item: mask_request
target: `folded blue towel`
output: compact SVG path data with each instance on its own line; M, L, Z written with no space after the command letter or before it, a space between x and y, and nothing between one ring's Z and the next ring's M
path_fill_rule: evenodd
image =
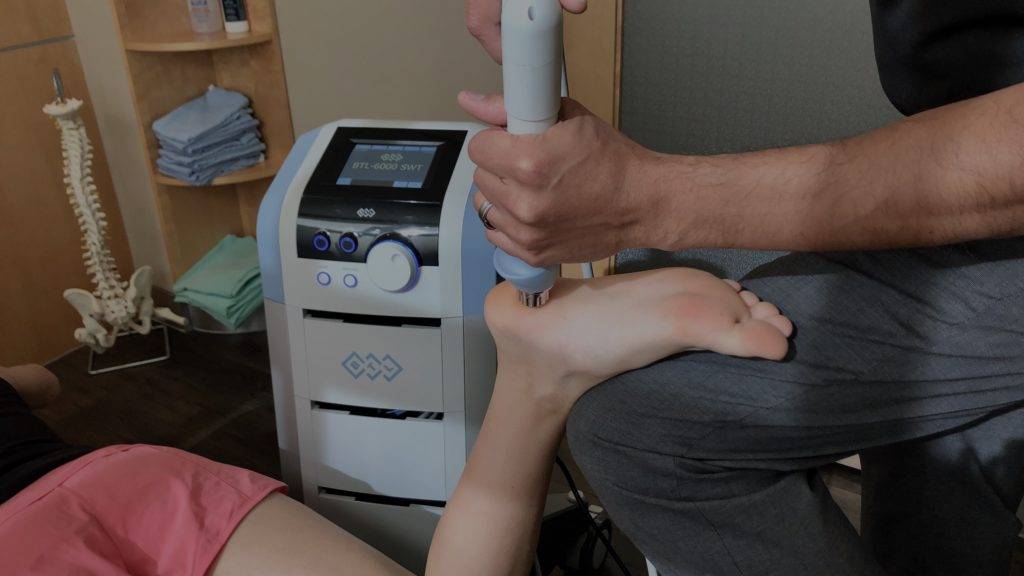
M184 182L192 186L206 186L218 176L257 165L265 160L265 156L261 153L253 156L248 156L233 160L228 160L199 172L193 172L189 169L180 167L172 163L168 163L162 159L158 158L157 163L160 172Z
M156 163L159 171L193 186L205 186L220 175L253 166L265 160L266 145L261 141L258 129L259 121L253 117L248 98L242 94L211 85L205 94L179 107L153 123L153 130L160 147Z
M229 142L202 155L196 156L184 156L165 149L160 149L158 160L162 160L166 164L172 164L182 169L186 169L193 172L200 172L218 164L243 157L257 155L263 152L266 148L255 132L244 136L237 141Z
M185 156L197 156L214 150L228 142L238 138L250 132L258 132L259 120L246 114L207 134L186 146L180 146L178 142L162 139L158 135L157 139L160 143L160 148Z
M157 138L162 148L168 149L183 155L192 155L201 154L232 140L254 129L260 125L260 121L251 116L251 109L246 109L232 120L226 124L206 134L186 146L176 141L163 139L158 134Z
M249 106L249 100L245 95L217 87L212 85L205 94L181 106L153 123L154 133L161 139L177 142L183 147L193 143L203 136L225 126L239 117L240 113Z

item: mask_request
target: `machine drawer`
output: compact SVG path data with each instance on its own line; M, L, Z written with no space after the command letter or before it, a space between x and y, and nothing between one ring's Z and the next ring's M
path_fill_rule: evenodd
M319 513L355 536L399 563L415 574L423 574L431 541L443 509L416 505L398 506L368 502L326 494L320 494L306 502Z
M313 459L317 467L317 483L320 487L369 495L380 495L404 499L437 502L446 500L445 479L445 467L444 422L440 420L397 419L357 416L338 410L314 408L312 415Z
M405 326L379 326L350 323L332 319L306 318L304 323L307 353L310 400L350 406L444 412L442 373L442 340L440 327Z

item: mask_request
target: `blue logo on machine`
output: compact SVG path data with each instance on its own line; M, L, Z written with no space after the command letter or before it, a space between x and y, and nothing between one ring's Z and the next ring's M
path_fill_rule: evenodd
M371 381L375 381L382 376L388 383L393 381L405 370L389 353L380 359L374 354L361 355L353 351L340 365L356 380L364 376Z

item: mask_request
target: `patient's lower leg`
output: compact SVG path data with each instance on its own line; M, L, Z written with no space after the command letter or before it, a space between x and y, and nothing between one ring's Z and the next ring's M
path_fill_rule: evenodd
M408 572L379 552L349 534L303 505L281 494L274 494L253 509L237 528L221 552L210 576L279 576L320 576L344 574L350 576L408 576Z
M0 366L0 378L6 381L14 388L29 407L34 409L43 407L53 401L59 396L60 390L59 381L55 375L47 369L38 365L22 365L11 367Z

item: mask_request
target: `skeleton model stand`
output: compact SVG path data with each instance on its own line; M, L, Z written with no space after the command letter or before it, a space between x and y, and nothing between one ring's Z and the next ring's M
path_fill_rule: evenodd
M64 179L69 200L80 227L83 241L83 261L95 287L92 292L76 288L66 290L62 296L81 314L83 326L75 330L74 335L77 341L90 347L89 374L97 374L157 362L169 358L169 341L166 326L160 325L155 328L164 332L164 352L160 356L130 363L96 370L93 363L95 354L101 354L111 348L119 337L133 334L148 335L153 329L152 322L154 315L157 320L184 327L187 321L166 308L155 308L151 295L152 269L146 265L135 271L128 283L123 282L113 257L106 243L107 220L94 184L91 171L92 147L84 125L78 113L83 103L77 99L65 99L59 72L55 70L53 78L58 99L42 108L44 112L53 118L61 137Z

